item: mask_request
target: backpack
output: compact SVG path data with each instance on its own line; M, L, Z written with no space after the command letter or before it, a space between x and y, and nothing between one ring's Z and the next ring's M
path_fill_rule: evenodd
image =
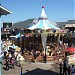
M11 63L14 64L14 60L12 58Z

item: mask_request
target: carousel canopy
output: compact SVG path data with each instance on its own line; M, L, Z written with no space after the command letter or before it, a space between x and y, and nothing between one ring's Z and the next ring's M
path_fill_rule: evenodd
M31 29L32 30L38 28L38 29L42 29L46 30L49 29L53 29L58 30L60 28L58 28L47 20L39 20L39 22L37 24L30 27L27 29Z
M47 30L48 29L53 29L57 30L60 29L53 24L53 23L48 20L44 10L44 6L42 6L42 11L40 17L37 19L39 20L37 24L33 24L33 26L28 27L28 29L33 30L34 29L38 29L36 28L41 29Z

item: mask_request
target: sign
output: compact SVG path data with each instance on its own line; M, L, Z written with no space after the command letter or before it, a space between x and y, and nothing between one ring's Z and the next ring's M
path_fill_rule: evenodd
M4 23L3 24L3 30L4 28L9 29L11 26L12 28L12 23L10 22L6 22Z

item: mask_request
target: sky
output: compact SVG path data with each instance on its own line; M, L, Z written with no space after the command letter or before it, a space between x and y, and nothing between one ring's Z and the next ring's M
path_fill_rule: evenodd
M41 14L42 8L43 5L45 8L45 12L49 20L53 22L65 22L69 20L74 20L75 18L75 14L74 16L75 9L74 11L75 3L74 5L75 0L0 0L1 5L8 9L9 10L13 12L13 13L6 16L2 16L1 19L1 23L6 22L10 22L15 23L21 21L23 21L29 19L34 18L38 19Z

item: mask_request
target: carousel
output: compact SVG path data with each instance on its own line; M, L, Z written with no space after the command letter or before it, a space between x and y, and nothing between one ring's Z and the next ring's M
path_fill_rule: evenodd
M53 50L54 50L58 50L60 46L60 50L61 48L63 51L64 47L64 43L63 40L64 34L65 36L65 31L64 30L57 27L56 28L56 24L51 22L52 21L49 21L48 17L46 15L44 10L44 6L42 6L42 11L40 17L38 18L38 22L33 24L33 25L28 27L29 31L30 30L32 31L29 33L25 33L25 35L27 39L27 42L29 39L28 45L30 50L40 51L40 52L44 54L45 58L47 57L45 56L57 55L55 53L61 53L58 51L55 52L55 51L54 52L52 55L51 52L53 52ZM62 40L59 39L61 39L62 37ZM26 44L27 46L27 43ZM45 60L46 62L46 59Z
M33 25L31 25L26 29L24 29L24 33L19 34L22 35L24 35L24 37L20 37L19 40L20 44L18 45L25 50L29 51L33 51L33 49L36 54L39 50L41 54L39 55L43 55L42 54L46 56L50 56L57 55L54 53L61 53L58 51L55 52L54 50L58 50L59 48L63 50L64 48L64 40L63 42L64 38L65 32L64 30L57 27L56 28L56 24L50 21L46 15L44 8L44 6L42 6L42 11L40 16L37 21L33 21L37 23L33 23Z
M50 46L51 45L51 46L54 46L54 45L57 47L59 45L59 42L61 45L63 42L62 40L63 40L63 37L65 33L65 31L57 27L57 28L55 23L53 23L51 21L49 21L48 17L46 15L44 10L44 6L42 6L42 11L40 17L38 18L38 22L36 24L35 23L32 26L28 27L29 30L31 30L31 33L28 33L29 34L25 33L25 36L29 38L29 37L34 37L32 38L33 39L33 44L34 46L33 46L35 48L35 44L36 46L38 45L39 46L39 45L43 47L44 50L46 48L46 46L48 46L49 45ZM32 44L32 41L31 42L29 42L29 44ZM62 40L60 41L60 38L62 38ZM40 48L40 47L37 47L37 48ZM56 45L57 45L57 46Z

